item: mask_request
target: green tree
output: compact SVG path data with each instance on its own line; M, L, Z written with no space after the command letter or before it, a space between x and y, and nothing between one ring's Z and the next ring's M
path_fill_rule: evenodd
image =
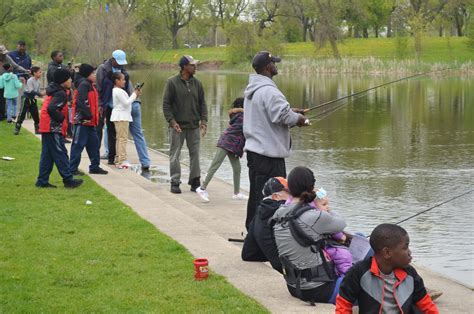
M206 0L205 6L209 15L211 21L212 27L212 32L215 46L219 45L218 44L217 37L217 28L220 27L224 30L226 23L233 23L237 21L249 4L250 0Z
M334 58L340 59L340 54L337 45L337 40L340 32L338 22L338 17L341 12L341 7L339 1L329 0L315 0L317 5L318 11L318 23L316 24L317 36L320 47L324 46L327 40L330 43Z

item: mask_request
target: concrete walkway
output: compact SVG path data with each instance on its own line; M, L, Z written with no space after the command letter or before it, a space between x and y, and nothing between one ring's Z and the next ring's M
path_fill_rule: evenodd
M107 166L105 160L101 166L110 172L107 176L90 175L96 182L130 207L140 216L151 223L158 229L183 245L196 257L208 258L211 270L226 277L229 282L246 294L260 302L273 313L303 313L307 312L326 313L334 313L334 306L326 304L318 304L313 307L290 296L287 290L284 279L266 263L255 263L243 262L240 257L241 244L228 242L227 238L242 238L242 234L245 230L244 224L246 211L246 201L232 200L232 186L214 177L208 187L211 203L203 203L196 193L190 192L187 184L181 184L182 194L176 195L169 192L168 157L156 151L149 150L153 170L151 180L145 178L140 175L138 157L133 143L129 142L127 149L129 162L138 165L132 169L119 169ZM459 284L423 268L417 267L427 286L433 289L444 291L444 295L436 302L441 313L466 313L474 311L474 292ZM88 171L89 160L84 152L80 168L84 173ZM33 133L32 120L26 120L23 127ZM187 183L188 168L183 166L182 182ZM188 152L183 150L184 155Z

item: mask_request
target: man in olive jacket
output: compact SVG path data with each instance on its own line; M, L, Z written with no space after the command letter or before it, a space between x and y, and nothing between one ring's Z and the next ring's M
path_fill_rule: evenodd
M168 79L165 89L163 100L163 110L165 118L169 124L170 140L170 162L171 192L177 194L181 193L180 185L181 181L180 153L185 139L189 151L190 161L190 172L188 184L191 186L191 191L195 192L200 185L200 169L199 158L200 136L205 136L207 129L207 109L204 92L201 82L194 77L198 61L189 56L183 56L178 63L181 69L179 74Z

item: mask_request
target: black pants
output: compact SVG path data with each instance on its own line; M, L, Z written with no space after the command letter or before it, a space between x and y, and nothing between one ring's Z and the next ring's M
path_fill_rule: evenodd
M37 130L39 126L39 115L38 111L37 102L35 98L33 98L25 97L23 104L21 108L19 118L17 121L17 128L20 128L22 123L25 119L27 112L30 112L31 115L33 120L34 120L35 130Z
M104 116L101 116L99 120L99 124L97 128L98 137L99 141L99 149L101 144L103 135L104 120L107 127L108 152L109 150L108 159L109 163L113 163L115 161L116 149L116 132L114 123L110 121L112 110L113 109L106 105L104 112Z
M4 89L0 89L0 121L4 120L6 117L6 101L4 97Z
M335 280L334 282L329 282L322 285L316 288L305 290L301 290L301 297L298 296L296 289L289 285L287 287L290 293L294 297L299 298L304 301L310 301L318 303L328 303L334 291L336 284Z
M253 152L247 151L247 165L249 170L250 190L249 198L247 206L247 215L245 224L247 231L256 211L257 207L263 198L262 190L264 185L269 178L279 176L286 177L286 167L284 158L275 158L267 157Z
M37 180L37 185L44 186L49 183L49 177L55 164L62 178L64 183L71 181L73 177L70 171L69 159L65 145L65 140L61 133L42 133L42 148L39 167L39 174Z

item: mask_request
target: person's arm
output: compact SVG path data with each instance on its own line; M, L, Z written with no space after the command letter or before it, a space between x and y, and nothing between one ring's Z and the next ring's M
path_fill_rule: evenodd
M134 102L137 97L137 95L134 91L129 97L125 90L119 89L116 94L116 95L118 102L124 105L129 106Z
M176 123L175 118L173 113L172 111L172 107L174 92L174 87L171 81L172 80L168 80L166 84L163 99L163 112L166 120L172 128Z
M26 55L26 67L29 69L31 69L32 65L32 61L31 57L27 54Z
M101 94L103 86L103 82L105 75L104 67L105 66L101 65L97 68L96 75L96 88L99 95Z
M423 313L428 314L438 314L439 312L436 306L427 292L422 278L418 274L414 268L411 268L413 272L414 282L413 302Z
M336 307L335 314L352 314L352 308L354 304L358 299L360 294L361 287L360 286L360 278L358 268L355 266L346 273L346 274L341 284L336 300Z
M0 75L0 89L4 89L4 84L3 75Z
M11 64L15 73L21 72L25 73L29 73L29 70L26 69L20 66L8 55L6 56L8 63L10 63Z
M311 227L314 231L320 234L331 234L335 233L342 232L346 226L345 219L341 216L340 216L333 212L328 212L320 211L320 216L318 220Z
M88 100L89 89L88 84L83 83L78 86L77 92L76 107L76 112L80 112L81 115L83 120L91 120L92 118L92 114L90 110L90 106Z
M56 70L57 69L55 65L54 64L50 64L48 65L47 76L47 80L48 84L52 82L53 82L54 74L54 73Z
M281 123L290 127L295 126L300 118L300 114L293 111L290 107L289 103L281 92L275 88L271 87L267 87L272 89L270 98L265 103L266 108L272 122L275 123Z
M66 103L67 99L66 92L64 91L65 92L56 93L52 98L49 104L48 103L47 111L51 118L55 121L59 123L62 123L65 117L62 113L62 109Z

